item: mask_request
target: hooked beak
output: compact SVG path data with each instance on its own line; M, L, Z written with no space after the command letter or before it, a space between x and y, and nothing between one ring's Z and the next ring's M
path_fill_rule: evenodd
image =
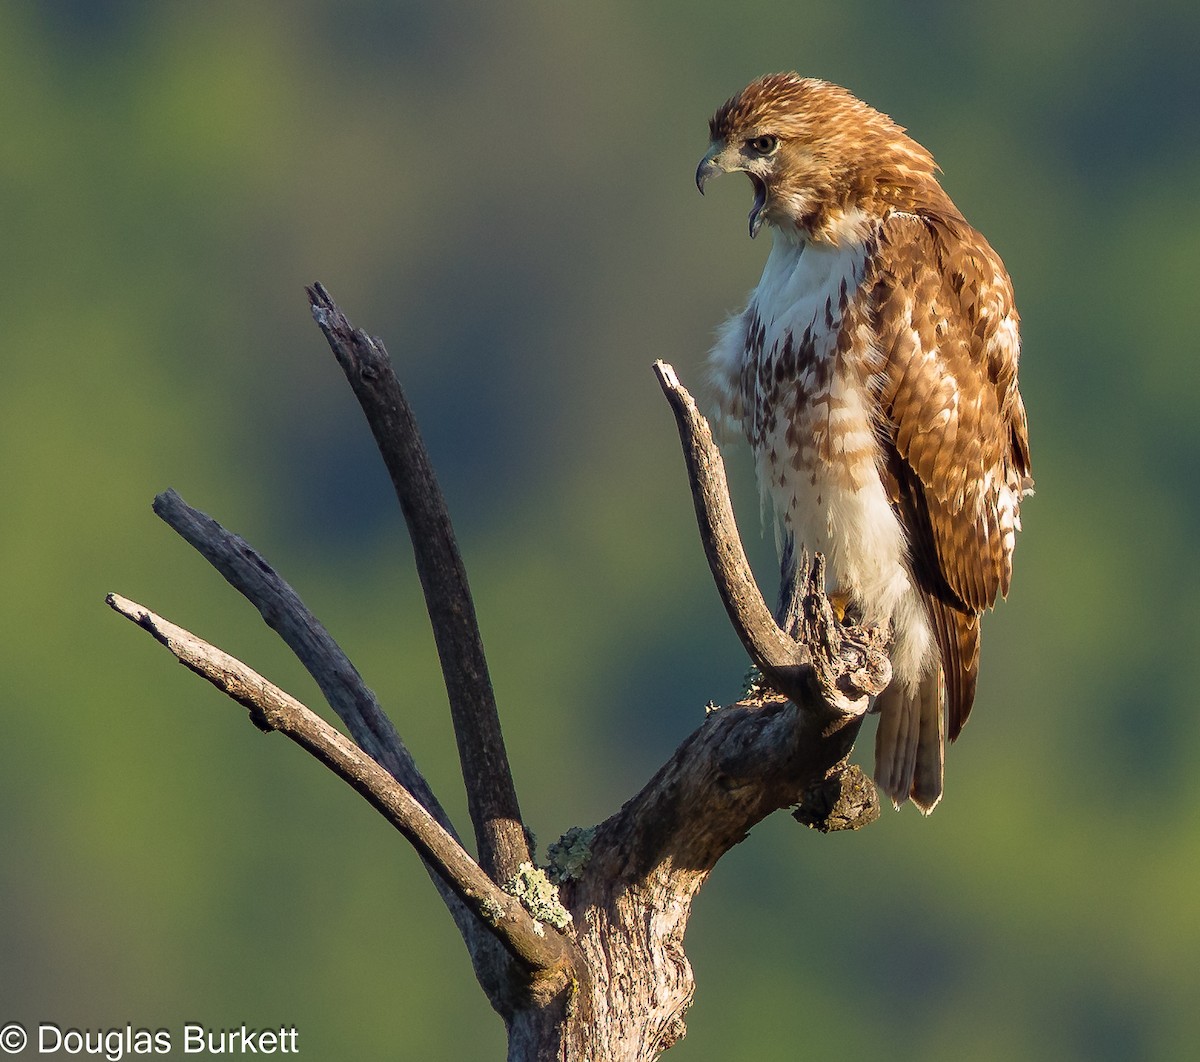
M696 184L700 193L704 194L705 185L711 178L724 172L724 169L717 160L721 150L715 145L704 157L699 164L696 173Z
M721 160L724 150L724 145L714 144L700 162L696 172L696 182L698 190L703 194L706 185L711 178L727 171L726 167ZM764 221L763 212L767 199L767 189L763 179L745 170L754 188L755 196L749 219L749 232L752 239L756 237Z

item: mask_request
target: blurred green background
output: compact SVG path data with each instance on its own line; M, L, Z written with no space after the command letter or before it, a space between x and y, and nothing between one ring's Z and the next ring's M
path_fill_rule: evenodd
M883 4L854 0L619 3L286 2L180 4L0 3L0 311L5 349L0 418L4 608L0 729L0 1019L78 1027L296 1024L309 1059L501 1059L503 1031L475 985L461 945L413 854L360 799L283 739L254 732L243 713L102 605L106 590L129 595L219 644L315 706L317 690L245 602L149 512L152 495L168 486L252 541L291 581L355 659L460 824L466 823L443 692L403 529L359 412L307 310L302 285L321 279L355 321L389 343L441 474L472 578L524 808L542 843L612 812L702 719L704 702L735 698L745 666L700 556L673 422L648 367L663 356L699 391L711 331L755 283L768 246L745 238L746 183L719 181L702 201L691 182L712 109L759 72L793 68L843 83L902 123L940 159L948 191L1008 262L1024 320L1024 380L1039 495L1028 503L1012 599L987 621L981 690L970 727L949 758L946 801L927 822L908 808L856 836L815 837L779 814L724 860L698 901L687 943L699 985L677 1061L867 1056L930 1060L1191 1059L1200 1041L1200 722L1195 695L1200 619L1196 310L1200 219L1200 15L1193 0ZM730 453L742 522L764 582L773 579L771 535L761 536L749 458Z

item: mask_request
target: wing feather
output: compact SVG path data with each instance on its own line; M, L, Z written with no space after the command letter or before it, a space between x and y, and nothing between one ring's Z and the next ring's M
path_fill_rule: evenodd
M1021 496L1031 490L1025 414L1016 383L1019 348L1016 311L1009 277L991 246L956 213L893 213L883 220L868 264L866 282L881 361L872 378L884 474L892 501L906 529L914 578L925 598L945 674L949 737L956 737L971 710L978 670L980 614L1008 590Z

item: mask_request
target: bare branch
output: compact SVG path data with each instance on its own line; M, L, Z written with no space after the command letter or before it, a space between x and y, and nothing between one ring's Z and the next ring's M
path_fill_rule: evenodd
M801 803L806 791L840 775L860 728L862 716L844 716L829 725L828 718L773 693L712 711L704 725L690 735L642 790L598 828L588 877L614 873L623 880L637 882L657 877L656 868L669 867L674 891L689 896L727 851L742 840L755 824L776 810Z
M535 920L516 898L501 890L411 793L349 739L295 699L234 658L138 604L111 593L105 599L112 608L149 632L183 663L249 710L251 720L263 731L281 731L348 783L400 831L512 956L545 988L560 988L568 983L575 961L572 946L564 936Z
M360 747L402 784L450 835L459 841L455 828L381 706L345 653L287 582L246 541L205 514L187 505L175 491L169 490L155 498L154 511L216 568L219 573L257 608L268 625L280 635L317 682L327 700ZM496 1009L505 1014L512 1006L514 972L491 932L487 931L430 862L422 860L467 946L483 989Z
M313 316L326 337L365 414L395 488L409 530L446 686L481 867L496 881L507 881L531 856L504 743L497 708L465 572L442 495L410 407L382 342L353 327L321 284L307 289Z
M653 368L675 415L686 462L701 539L719 594L735 629L751 657L771 685L799 703L810 695L811 653L781 630L762 596L744 552L730 501L723 461L715 445L709 425L669 364L658 360Z
M675 416L686 462L701 539L718 592L738 636L770 686L798 704L826 705L829 711L855 715L866 712L870 697L885 688L891 672L884 653L877 652L882 634L845 628L835 622L823 595L823 562L819 559L809 577L808 607L801 619L801 638L794 639L778 625L756 582L744 551L731 505L723 461L706 420L670 365L658 360L653 368ZM853 668L836 667L834 675L810 650L814 642L833 649L832 659L859 664Z
M257 608L266 623L277 632L313 677L329 703L359 746L403 784L447 831L455 835L452 824L383 709L343 650L290 586L243 538L229 531L206 514L188 505L174 490L167 490L154 499L153 510L198 552L235 588Z

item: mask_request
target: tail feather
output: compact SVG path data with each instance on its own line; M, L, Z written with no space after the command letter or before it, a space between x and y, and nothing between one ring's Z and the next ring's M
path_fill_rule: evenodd
M875 779L879 788L890 797L895 807L899 808L910 797L923 814L930 813L942 796L945 736L944 681L940 667L922 679L915 690L895 682L880 695L875 704L880 716L875 746Z
M939 667L922 679L919 691L919 737L913 783L910 795L915 805L926 815L932 812L942 797L943 787L945 739L945 692L946 684L943 670Z
M875 707L880 717L875 746L875 778L877 784L890 798L897 809L907 799L912 785L917 755L918 730L910 692L897 683L893 683L878 696Z

